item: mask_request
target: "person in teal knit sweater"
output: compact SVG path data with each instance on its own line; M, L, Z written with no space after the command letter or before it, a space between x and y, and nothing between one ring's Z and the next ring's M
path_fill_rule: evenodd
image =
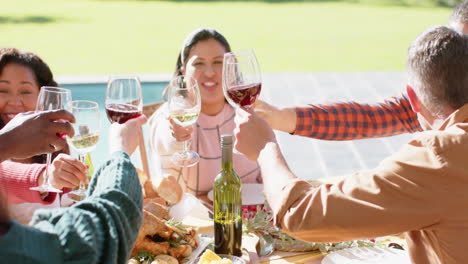
M13 263L45 263L49 264L62 263L90 264L95 263L126 263L142 222L142 194L136 170L130 160L129 156L136 148L140 131L139 127L146 122L146 117L142 116L128 121L124 124L115 124L111 126L110 138L112 157L95 173L88 190L89 197L71 207L48 210L42 209L36 212L29 226L21 225L14 221L9 220L4 201L0 198L0 262ZM38 134L25 139L33 144L42 135ZM9 135L0 132L0 139L7 139ZM0 154L20 155L9 150ZM0 145L0 153L3 150Z

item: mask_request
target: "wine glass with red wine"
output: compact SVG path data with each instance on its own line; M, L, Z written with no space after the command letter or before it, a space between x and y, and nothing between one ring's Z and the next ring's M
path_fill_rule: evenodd
M112 123L117 122L121 124L125 123L126 121L142 114L142 109L143 105L142 98L142 91L140 81L137 76L110 76L106 92L105 106L108 119Z
M250 108L255 102L261 91L261 74L254 50L250 49L248 50L244 50L226 53L224 54L223 71L223 88L224 94L228 102L234 107L241 107Z
M57 87L51 87L45 86L41 88L36 106L36 112L47 111L52 110L65 109L67 105L72 99L71 90L63 88ZM50 152L46 157L46 166L43 183L39 186L29 188L31 190L43 192L63 192L60 190L55 188L49 183L48 179L50 174L49 170L52 158L52 154ZM66 135L56 135L62 137ZM58 120L54 122L62 122Z

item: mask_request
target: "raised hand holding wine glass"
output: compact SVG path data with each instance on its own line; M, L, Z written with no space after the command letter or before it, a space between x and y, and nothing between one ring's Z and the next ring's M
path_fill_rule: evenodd
M45 86L41 88L36 106L36 112L65 109L67 104L72 100L71 90L63 88L57 87L53 87ZM46 160L46 166L43 183L39 186L33 187L29 189L31 190L43 192L63 192L60 190L55 188L49 183L50 167L52 157L52 153L48 153ZM56 135L62 137L65 135ZM62 122L58 120L54 122Z
M141 84L139 79L136 75L122 76L116 75L109 78L106 94L105 104L107 116L110 122L112 123L116 122L122 124L128 120L140 116L142 113L143 105ZM150 171L146 151L142 128L139 129L141 130L139 142L140 157L145 174L150 178Z
M170 81L169 86L168 108L170 117L177 124L184 127L190 126L196 123L201 110L201 97L197 81L194 78L180 75L175 77ZM183 151L174 153L172 157L173 163L181 167L190 167L196 165L200 158L197 152L189 151L189 140L183 141Z
M224 54L223 69L223 91L228 102L234 107L244 107L249 108L253 105L260 94L262 83L261 78L261 74L255 54L253 50L249 49L250 50L245 50L230 52Z
M70 101L66 108L75 116L76 121L73 125L76 134L72 137L67 136L67 143L79 154L79 160L84 163L85 159L86 153L90 152L95 149L96 145L98 142L100 134L100 116L99 107L96 102L83 100ZM84 182L80 182L79 189L72 191L70 197L75 200L83 200L86 196L86 187Z
M235 51L226 53L224 54L223 63L223 70L222 74L223 90L226 100L235 108L243 107L247 108L251 108L260 94L262 85L261 78L261 74L257 60L254 52L251 48L247 50ZM241 154L235 147L232 153Z

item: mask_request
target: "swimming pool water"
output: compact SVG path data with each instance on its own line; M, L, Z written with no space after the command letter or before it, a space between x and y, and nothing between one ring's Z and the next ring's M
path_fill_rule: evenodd
M88 100L97 102L99 104L101 124L101 136L95 150L91 152L92 159L95 169L99 167L102 163L106 161L110 154L109 152L108 137L107 137L109 130L110 122L107 118L104 106L107 83L94 83L92 84L62 84L61 87L71 89L72 91L72 100ZM143 103L146 104L163 101L161 95L164 88L167 84L166 82L143 82L142 85L143 99ZM149 162L151 167L151 160L148 145L149 147L148 128L146 124L144 127L144 132ZM132 156L132 161L137 167L141 168L140 155L138 149ZM76 157L78 156L72 149L72 155Z

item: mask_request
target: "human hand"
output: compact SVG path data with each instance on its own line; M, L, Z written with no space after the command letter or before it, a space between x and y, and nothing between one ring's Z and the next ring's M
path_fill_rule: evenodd
M277 107L267 103L267 102L257 99L253 105L253 109L254 109L256 114L257 114L266 121L267 121L269 125L273 128L273 124L275 120L274 120L276 115L274 114L279 110Z
M86 175L87 171L87 166L77 159L67 154L61 153L53 161L49 169L50 171L49 183L54 187L58 189L61 189L65 187L69 188L73 188L79 185L80 182L88 182L88 179ZM42 176L39 181L42 185Z
M75 122L74 116L69 112L65 110L55 110L43 112L31 112L21 113L17 115L0 130L0 136L2 144L0 151L0 160L11 159L22 159L45 153L51 153L62 149L66 144L66 140L62 135L66 134L70 136L74 136L74 130L70 124ZM65 122L57 122L59 120Z
M170 128L172 132L172 136L178 141L181 142L186 141L190 139L193 132L193 126L187 126L185 127L178 124L169 116L167 119L169 120L170 124Z
M110 126L109 140L110 152L112 153L116 151L123 151L130 155L134 152L139 143L139 140L141 136L141 126L145 124L147 120L146 116L142 115L138 117L130 119L123 124L120 124L116 122Z
M244 155L248 158L252 160L256 160L260 152L265 146L269 142L276 142L276 138L274 133L272 129L267 122L252 110L248 109L242 109L240 108L236 110L236 115L235 119L236 127L234 130L234 134L236 138L235 148Z
M290 133L294 132L296 128L296 113L294 109L290 108L280 108L273 105L267 103L261 100L256 100L254 107L255 112L269 124L273 129L282 131Z

